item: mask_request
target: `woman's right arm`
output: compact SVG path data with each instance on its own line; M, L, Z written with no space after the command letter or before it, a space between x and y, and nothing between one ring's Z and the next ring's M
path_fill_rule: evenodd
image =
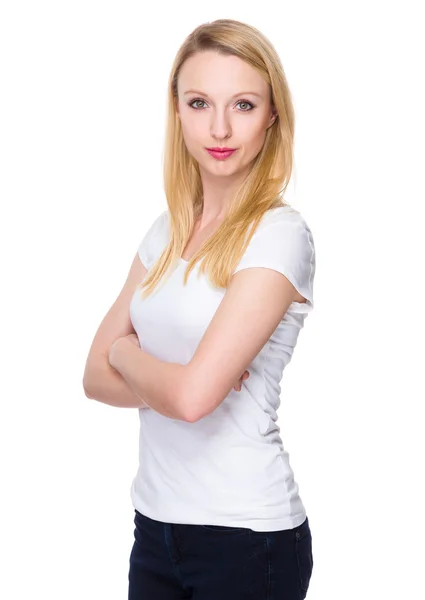
M130 302L138 284L142 281L147 274L147 270L136 253L125 283L120 293L100 324L92 343L87 357L83 379L83 388L87 397L112 406L127 408L149 408L140 397L135 394L121 375L109 363L108 356L111 345L119 338L135 332L131 322L129 310Z
M120 373L110 366L107 355L101 360L99 359L96 365L91 367L90 374L91 379L90 384L87 378L87 368L86 370L83 383L85 393L87 397L112 406L124 408L149 408L140 397L135 394L123 378Z

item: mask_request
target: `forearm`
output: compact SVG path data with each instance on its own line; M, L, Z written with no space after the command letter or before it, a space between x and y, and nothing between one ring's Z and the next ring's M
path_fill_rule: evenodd
M86 394L90 398L111 406L123 408L149 408L142 398L137 395L130 387L120 373L109 364L108 358L105 354L104 360L89 377L85 375L87 382L84 386Z
M123 377L135 394L143 398L146 404L155 411L165 416L188 422L187 407L182 405L183 397L182 392L185 388L186 366L181 364L162 361L146 352L125 338L120 338L111 348L109 355L109 362Z

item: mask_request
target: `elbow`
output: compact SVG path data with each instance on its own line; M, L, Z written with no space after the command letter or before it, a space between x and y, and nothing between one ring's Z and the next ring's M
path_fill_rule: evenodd
M182 384L179 390L177 408L176 413L176 418L185 422L192 423L196 422L199 418L194 409L189 392L190 388ZM175 396L174 398L174 407L175 405Z
M194 423L200 420L209 414L209 411L205 409L201 408L200 408L195 405L195 408L189 408L185 411L184 415L184 419L185 421L190 423Z
M104 374L102 370L101 371L103 365L97 360L95 361L89 357L86 362L82 382L82 384L85 396L90 399L95 399L96 394L99 387L99 383L104 379Z
M215 408L211 408L203 406L202 407L191 411L186 412L185 421L192 423L194 423L202 419L207 416L215 410Z
M94 399L93 392L93 379L90 375L90 372L86 365L83 377L82 384L85 396L90 399Z
M84 377L82 383L85 396L90 399L93 399L93 396L90 390L87 380Z
M197 377L190 363L184 367L184 373L180 380L181 384L179 390L179 401L180 412L182 420L190 423L194 423L200 420L212 412L214 404L210 397L211 388L208 383Z
M189 423L194 423L198 421L207 415L205 413L197 412L193 410L186 410L183 415L182 420Z

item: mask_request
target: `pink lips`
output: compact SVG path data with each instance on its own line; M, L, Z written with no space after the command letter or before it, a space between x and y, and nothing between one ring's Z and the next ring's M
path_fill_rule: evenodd
M219 160L224 160L226 159L234 153L238 149L227 149L223 150L211 149L206 148L207 151L210 155Z

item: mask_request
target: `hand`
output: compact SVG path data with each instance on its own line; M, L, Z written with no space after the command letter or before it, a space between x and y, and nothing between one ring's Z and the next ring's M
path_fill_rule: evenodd
M109 363L112 367L117 368L115 364L115 360L119 352L119 347L123 340L126 340L130 342L140 348L140 346L137 334L133 333L126 336L121 337L114 341L110 348L108 355L108 359Z
M245 370L241 377L239 378L238 382L234 387L233 389L237 390L235 391L240 391L241 389L242 381L243 381L249 377L250 375L249 371Z

